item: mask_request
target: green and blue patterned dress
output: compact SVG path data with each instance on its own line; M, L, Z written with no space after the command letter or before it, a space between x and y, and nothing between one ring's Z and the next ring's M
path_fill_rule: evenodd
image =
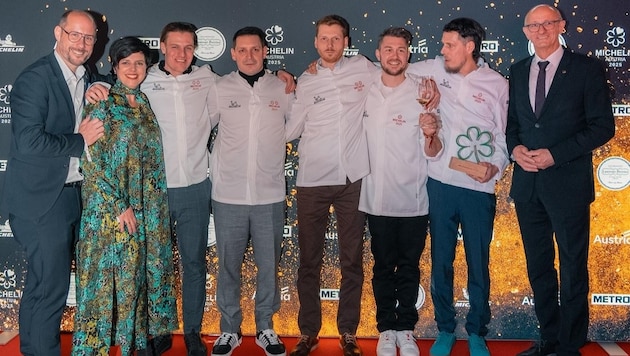
M105 136L89 147L89 155L85 153L80 161L84 179L82 190L83 210L79 240L76 249L76 265L77 307L74 324L73 355L108 355L110 345L120 345L122 355L131 355L133 350L147 348L147 335L162 335L178 328L174 284L174 270L165 173L160 129L146 97L139 89L130 90L118 82L112 87L108 100L85 107L86 116L104 121ZM117 217L130 207L134 209L138 233L133 235L119 231ZM139 106L133 109L128 103L126 94L135 95Z

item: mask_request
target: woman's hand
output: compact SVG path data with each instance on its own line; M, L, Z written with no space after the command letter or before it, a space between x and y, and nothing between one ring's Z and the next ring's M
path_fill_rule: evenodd
M128 234L135 234L137 231L137 223L135 215L132 208L130 206L127 210L117 217L119 224L119 231L124 233L126 227Z

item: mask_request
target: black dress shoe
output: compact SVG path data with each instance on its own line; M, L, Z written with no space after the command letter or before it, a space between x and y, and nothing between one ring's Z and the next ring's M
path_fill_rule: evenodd
M163 335L159 335L150 340L150 345L153 351L153 355L160 356L167 351L172 347L172 334L165 334Z
M187 350L187 356L207 356L207 348L205 344L201 338L200 334L196 332L191 332L193 333L188 333L184 335L184 340Z
M527 349L515 355L518 356L556 356L556 352L555 350L557 343L554 343L543 340L535 342Z

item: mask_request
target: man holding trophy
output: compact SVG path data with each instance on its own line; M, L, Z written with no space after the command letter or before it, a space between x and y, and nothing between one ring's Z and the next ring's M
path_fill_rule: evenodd
M490 318L489 295L490 285L488 265L496 206L495 187L509 161L506 146L505 135L508 94L508 82L500 74L489 68L480 55L480 46L486 32L476 20L458 17L443 27L441 55L435 59L410 64L407 72L421 76L432 75L441 93L439 108L442 125L439 134L443 149L433 158L429 158L427 188L429 199L429 212L432 264L432 279L431 292L439 334L431 350L432 356L449 355L455 340L454 332L456 327L453 299L454 258L460 227L468 266L468 290L470 305L465 327L469 337L468 342L471 356L489 355L484 338Z

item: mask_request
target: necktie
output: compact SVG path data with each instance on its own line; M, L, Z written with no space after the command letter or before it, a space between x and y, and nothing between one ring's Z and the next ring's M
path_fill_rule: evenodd
M549 63L548 61L538 61L539 71L536 84L535 101L535 111L536 117L539 117L545 100L545 88L546 68Z

